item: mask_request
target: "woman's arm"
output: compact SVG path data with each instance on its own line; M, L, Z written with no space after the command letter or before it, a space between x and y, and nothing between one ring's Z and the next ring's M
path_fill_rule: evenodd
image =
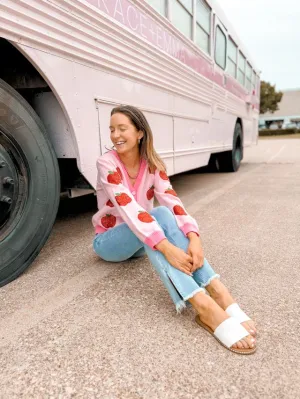
M183 267L189 268L188 274L203 266L204 258L203 250L199 234L199 229L196 221L188 213L185 209L181 201L178 197L176 192L173 189L167 175L163 172L155 171L155 195L160 204L168 207L174 214L178 226L190 241L188 247L187 254L182 251L188 258L183 257L183 255L178 253L174 248L167 247L167 250L179 257L180 257L180 262Z
M101 184L106 193L118 211L118 212L124 221L138 238L144 243L154 249L157 244L165 238L165 234L155 219L138 204L128 188L123 183L121 173L116 163L115 163L109 158L102 157L97 161L98 177L97 184Z
M178 226L187 237L190 232L193 232L199 237L199 229L196 221L189 215L180 199L178 198L177 194L173 188L170 181L167 176L165 172L159 172L157 169L155 172L155 178L154 185L155 195L159 203L169 208L173 213L177 222Z

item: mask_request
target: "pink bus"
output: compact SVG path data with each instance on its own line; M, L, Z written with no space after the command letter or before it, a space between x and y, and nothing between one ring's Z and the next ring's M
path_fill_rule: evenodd
M61 192L68 192L71 197L93 192L96 180L96 160L110 145L108 124L111 108L118 104L127 104L137 106L144 111L154 132L157 150L167 165L169 175L208 165L220 171L236 171L239 167L245 147L256 143L258 132L259 88L258 70L215 0L0 0L0 278L0 286L12 281L33 261L47 240L56 216Z

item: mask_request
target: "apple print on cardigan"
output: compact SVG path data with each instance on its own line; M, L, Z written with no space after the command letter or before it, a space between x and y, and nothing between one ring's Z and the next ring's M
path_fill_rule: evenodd
M160 170L159 175L161 178L162 179L168 181L169 179L166 173L167 172L161 171Z
M173 208L173 211L175 215L187 215L187 214L184 209L180 206L179 205L175 205Z
M101 224L106 228L111 228L115 226L116 222L116 217L110 214L107 214L101 218Z
M145 223L149 223L154 222L154 220L151 215L147 212L143 211L139 211L138 218L141 222Z
M117 185L121 183L122 181L122 179L118 171L108 171L107 181L112 184L116 184Z
M117 153L111 151L101 156L97 161L97 168L98 172L97 179L97 198L100 209L93 217L93 223L97 234L104 233L106 229L111 231L115 216L116 220L114 228L122 223L128 224L136 236L144 243L148 245L154 250L157 243L164 237L164 233L162 229L151 214L153 207L153 200L155 196L160 206L164 206L170 209L176 219L177 225L185 235L191 231L198 233L199 228L195 220L190 216L177 196L176 192L173 188L166 171L163 172L158 169L154 172L153 168L150 174L149 165L145 160L142 161L139 179L134 188L137 194L135 197L132 193L132 186L126 177Z
M121 178L121 182L122 180L122 173L120 168L118 167L117 166L116 170L120 176Z
M114 207L114 205L110 199L106 202L106 206L113 207Z
M121 206L125 206L131 202L132 202L132 199L125 193L116 193L115 196L116 199L118 204Z
M154 197L154 185L152 185L147 192L147 199L150 200Z
M168 194L172 195L176 197L177 197L177 194L174 189L170 186L166 191L165 189L165 193Z

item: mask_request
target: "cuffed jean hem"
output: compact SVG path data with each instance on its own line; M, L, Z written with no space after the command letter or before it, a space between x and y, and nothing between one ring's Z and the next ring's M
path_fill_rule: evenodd
M195 290L191 293L182 299L184 299L184 301L188 301L190 299L198 293L200 292L204 292L205 294L205 289L200 287L199 288Z
M179 300L176 304L176 310L177 314L181 314L186 307L187 307L186 303L182 300Z
M205 289L204 289L200 287L199 288L195 290L190 294L185 297L181 300L176 303L176 308L177 314L183 313L181 312L188 306L192 304L188 302L186 305L186 301L190 301L188 300L190 299L198 293L200 292L204 292L205 294Z
M220 275L219 274L215 274L215 275L210 277L205 283L201 283L201 287L204 288L210 284L211 284L212 281L217 278L220 279Z

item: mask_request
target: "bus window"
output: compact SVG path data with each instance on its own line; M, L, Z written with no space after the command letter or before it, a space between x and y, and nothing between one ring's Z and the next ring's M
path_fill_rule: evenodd
M246 87L250 92L251 90L251 85L252 81L251 83L252 73L252 69L251 65L247 62L246 69Z
M256 75L255 71L253 71L252 78L252 89L255 90L256 90Z
M228 51L227 66L227 70L229 74L235 78L236 78L237 74L237 47L233 41L229 38L228 45Z
M193 9L193 0L179 0L192 15Z
M238 80L240 84L244 85L245 83L245 75L246 59L240 51L239 52L238 70Z
M210 45L211 23L211 10L204 0L197 0L196 7L196 44L203 50L207 53L210 53Z
M164 16L166 16L166 1L168 0L147 0L148 3L157 11Z
M192 14L192 0L170 0L171 10L171 20L175 27L186 36L192 40L192 23L193 19ZM190 8L189 6L190 3Z
M225 69L226 65L226 37L222 30L218 26L216 29L216 36L215 55L215 60L218 65L223 69Z

